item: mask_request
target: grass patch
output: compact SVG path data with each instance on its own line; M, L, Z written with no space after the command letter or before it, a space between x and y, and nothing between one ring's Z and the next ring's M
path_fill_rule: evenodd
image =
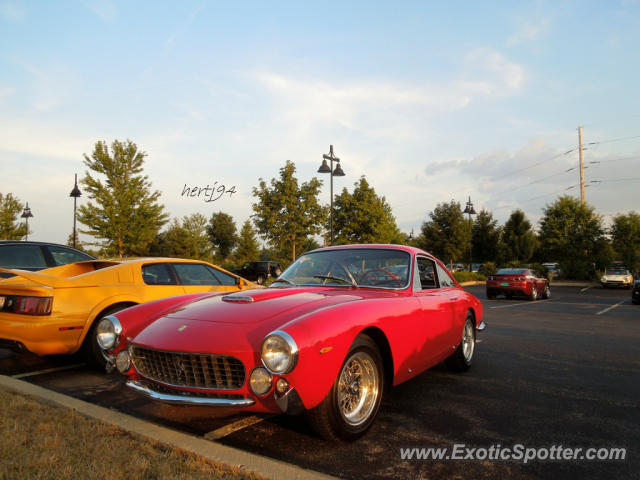
M0 389L0 479L4 479L98 478L121 479L212 479L239 480L264 478L224 465L215 463L194 454L162 444L128 432L114 426L82 416L73 410L40 403L26 396Z
M486 281L486 276L477 272L459 271L453 273L456 280L460 283L472 281Z

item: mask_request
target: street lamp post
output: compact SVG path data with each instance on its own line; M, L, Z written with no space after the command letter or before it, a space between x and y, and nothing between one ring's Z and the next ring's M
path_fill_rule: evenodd
M75 180L74 187L71 192L69 196L74 198L74 203L73 226L73 247L76 248L76 214L77 198L81 196L81 192L78 187L77 180L77 174L75 174Z
M322 164L318 170L318 173L330 173L330 232L329 245L333 245L333 176L344 176L345 174L340 165L340 159L334 156L332 144L330 148L329 154L323 154L323 160ZM333 166L334 160L337 164L334 170ZM330 167L327 163L327 160L330 161Z
M25 241L28 241L28 232L29 234L28 219L34 216L33 215L31 211L31 210L28 205L28 201L24 210L21 216L21 218L25 219L26 230L25 235Z
M472 233L471 226L471 215L475 215L477 213L476 212L469 196L469 199L466 205L466 207L463 213L468 214L470 233ZM469 271L471 271L472 259L472 242L470 238L469 253Z

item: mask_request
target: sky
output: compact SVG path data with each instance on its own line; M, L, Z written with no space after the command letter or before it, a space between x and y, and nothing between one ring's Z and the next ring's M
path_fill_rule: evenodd
M578 127L583 126L586 198L608 225L614 215L640 209L640 1L406 2L170 2L93 0L52 2L0 0L0 190L30 204L30 239L65 243L73 226L73 199L69 198L75 174L85 175L84 154L91 154L96 141L131 140L146 154L145 172L171 217L222 211L232 215L238 227L252 214L252 188L277 176L287 160L294 161L300 183L316 176L325 181L320 199L329 204L329 176L316 173L331 144L346 175L334 178L334 191L351 190L362 175L391 206L400 229L417 232L439 202L472 200L475 210L488 209L501 224L519 207L536 226L545 208L563 193L579 197ZM185 187L204 187L214 184L236 189L214 201L182 195Z

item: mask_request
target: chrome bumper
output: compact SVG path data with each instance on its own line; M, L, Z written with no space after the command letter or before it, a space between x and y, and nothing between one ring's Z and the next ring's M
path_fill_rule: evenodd
M234 399L214 398L198 397L192 396L167 394L154 391L136 381L130 380L126 382L126 386L150 398L168 403L179 405L194 405L205 406L228 407L247 407L252 405L256 402L251 399Z
M486 324L484 321L481 321L481 322L476 328L477 331L481 332L485 330L487 325Z

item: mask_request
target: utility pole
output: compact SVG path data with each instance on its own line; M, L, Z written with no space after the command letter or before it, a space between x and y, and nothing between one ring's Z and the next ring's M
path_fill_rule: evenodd
M582 126L578 126L579 142L579 156L580 176L580 180L581 202L583 206L585 203L585 191L584 170L583 153L582 130Z

